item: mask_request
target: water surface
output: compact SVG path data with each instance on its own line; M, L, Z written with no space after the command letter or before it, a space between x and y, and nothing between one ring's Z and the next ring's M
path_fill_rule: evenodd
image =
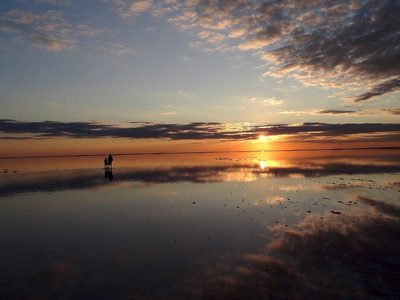
M115 156L113 170L104 170L101 157L82 157L11 159L1 159L0 194L0 298L64 299L287 299L322 298L326 299L383 298L399 298L400 266L398 237L400 233L400 150L320 151L129 156Z

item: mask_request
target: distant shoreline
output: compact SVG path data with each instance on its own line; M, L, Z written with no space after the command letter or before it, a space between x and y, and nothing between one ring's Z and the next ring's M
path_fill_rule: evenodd
M356 148L358 147L346 148L333 148L301 149L260 150L254 150L232 151L194 151L172 152L151 152L129 153L112 153L112 155L117 156L134 156L157 155L177 155L200 154L218 154L231 153L229 154L238 153L260 153L267 152L265 153L282 152L296 152L319 151L345 151L368 150L396 150L400 149L400 147L394 146L392 147L364 147ZM16 156L0 157L0 159L35 159L58 158L88 157L97 157L106 156L110 153L106 153L102 154L82 154L60 155L47 155L25 156Z

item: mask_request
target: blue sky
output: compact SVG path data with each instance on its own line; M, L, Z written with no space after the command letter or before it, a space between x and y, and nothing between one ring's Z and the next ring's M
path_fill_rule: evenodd
M269 124L287 124L311 122L340 123L399 123L400 111L399 97L400 43L400 3L396 1L367 1L349 0L319 1L189 0L143 1L121 0L7 0L0 3L0 119L11 119L23 122L47 120L65 122L77 121L178 123L207 122Z

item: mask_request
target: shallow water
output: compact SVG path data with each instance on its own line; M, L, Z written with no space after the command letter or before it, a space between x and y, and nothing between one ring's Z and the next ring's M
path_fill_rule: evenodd
M388 150L237 153L131 156L114 156L113 171L102 169L102 157L1 159L0 193L0 298L5 299L165 299L293 299L316 298L332 299L377 298L399 298L400 260L398 254L400 250L400 150Z

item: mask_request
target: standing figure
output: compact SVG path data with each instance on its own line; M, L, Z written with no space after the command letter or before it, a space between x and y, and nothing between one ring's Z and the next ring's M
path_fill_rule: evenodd
M106 156L104 159L104 168L107 168L108 166L108 161Z
M109 154L108 159L108 166L112 168L112 166L113 158L111 154Z

